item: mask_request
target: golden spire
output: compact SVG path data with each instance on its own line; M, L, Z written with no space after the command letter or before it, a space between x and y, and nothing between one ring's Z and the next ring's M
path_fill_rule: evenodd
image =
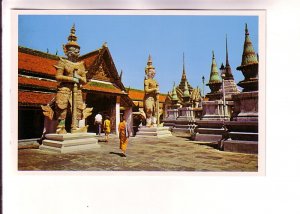
M76 29L75 30L75 25L74 23L70 31L70 35L68 37L68 43L64 45L63 46L64 52L66 52L66 50L70 47L75 47L80 48L80 47L77 42L77 36L75 35Z
M155 69L155 67L153 67L152 62L152 58L150 54L149 55L147 65L145 68L145 73L148 74L149 69Z

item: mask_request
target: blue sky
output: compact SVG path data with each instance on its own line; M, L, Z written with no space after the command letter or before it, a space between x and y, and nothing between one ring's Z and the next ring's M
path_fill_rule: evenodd
M217 64L220 68L222 61L225 65L225 39L226 33L228 38L229 60L236 83L243 80L243 75L235 68L241 64L243 47L245 35L244 30L247 23L254 50L258 53L258 16L204 16L196 15L190 16L186 15L182 16L170 15L165 16L159 15L48 15L19 15L18 35L19 45L38 50L55 54L58 50L58 55L63 56L62 44L66 43L71 27L75 22L78 43L81 47L81 55L85 54L101 47L103 43L107 43L118 71L123 70L123 83L127 87L143 89L144 71L149 54L151 54L156 72L156 79L159 83L161 92L166 93L172 89L173 83L179 84L182 75L183 59L183 51L185 56L185 67L189 83L194 87L198 86L202 89L202 76L206 77L204 83L208 83L212 58L212 51L214 50ZM206 85L205 93L210 91Z

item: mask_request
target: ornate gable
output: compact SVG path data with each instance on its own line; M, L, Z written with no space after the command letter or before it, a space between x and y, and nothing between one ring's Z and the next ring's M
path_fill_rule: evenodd
M124 87L120 80L119 74L118 73L116 69L111 56L108 49L104 44L99 50L90 53L81 57L81 59L85 61L86 62L87 70L88 70L87 77L90 81L90 79L104 81L110 82L115 84L122 89Z
M92 76L91 79L104 81L113 82L115 81L111 74L110 75L109 69L106 64L104 60L102 60L97 66L94 71Z

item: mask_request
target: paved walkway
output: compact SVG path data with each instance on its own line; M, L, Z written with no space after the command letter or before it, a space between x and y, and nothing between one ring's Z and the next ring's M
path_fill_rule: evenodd
M129 142L126 158L122 157L119 148L119 139L115 136L111 136L110 140L107 144L101 140L105 137L101 137L99 142L101 148L94 150L64 154L57 153L40 150L36 146L24 148L18 150L18 164L19 170L66 170L71 171L76 170L85 171L211 171L215 172L226 171L252 171L256 172L258 169L258 155L224 152L220 151L207 144L193 141L190 141L188 137L183 134L175 134L171 137L156 139L143 138L145 139L132 137Z

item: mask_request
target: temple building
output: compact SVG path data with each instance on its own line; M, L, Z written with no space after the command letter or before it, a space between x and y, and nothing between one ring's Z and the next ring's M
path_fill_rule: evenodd
M175 87L175 83L174 82L174 86L170 92L168 92L166 100L166 108L168 109L172 108L172 104L174 100L173 100L175 96L175 91L176 93L176 99L178 99L178 103L177 101L176 103L179 107L182 106L189 104L189 106L195 108L199 108L202 100L201 91L199 87L195 88L192 87L189 82L188 82L185 68L184 55L183 56L183 63L182 76L179 85Z
M187 79L186 71L185 67L184 54L183 57L183 61L182 76L180 82L178 86L175 85L175 81L172 90L168 94L165 102L166 108L166 113L163 121L164 121L165 125L171 127L173 131L183 131L185 132L189 130L189 124L191 121L200 120L202 115L202 103L203 99L201 95L201 91L199 87L193 88L189 83Z
M45 126L41 105L46 105L50 103L54 100L58 84L55 78L56 72L54 65L58 64L59 56L19 46L18 51L18 139L40 138L42 134ZM115 66L107 44L105 42L101 48L86 54L79 57L79 61L84 61L87 72L88 83L83 86L83 97L87 107L93 107L92 115L82 122L89 126L88 132L96 132L97 128L94 124L94 117L99 112L104 116L109 116L112 124L112 131L116 131L121 115L124 114L128 121L132 124L132 107L134 104L128 95ZM70 128L70 115L66 123L67 129Z

